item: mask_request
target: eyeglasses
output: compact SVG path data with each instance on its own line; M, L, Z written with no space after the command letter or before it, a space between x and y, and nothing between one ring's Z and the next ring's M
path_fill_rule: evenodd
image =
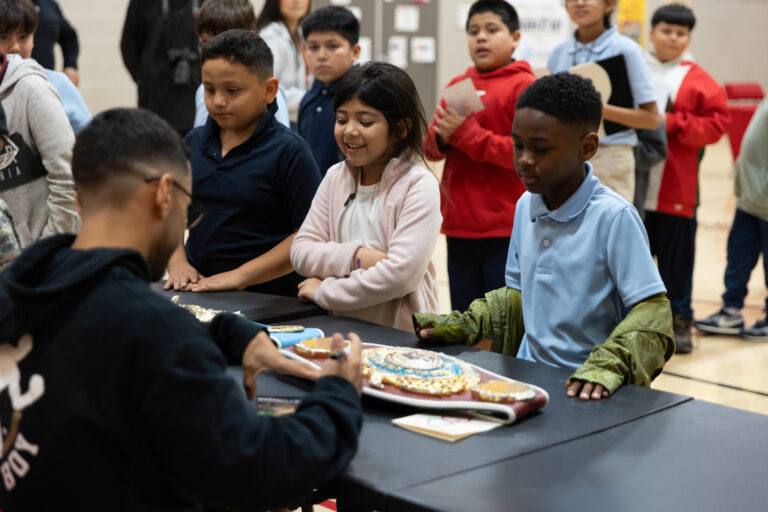
M202 204L192 196L192 194L186 190L174 180L171 181L173 185L184 194L190 198L190 204L188 208L187 223L187 228L191 229L198 225L204 216L205 210ZM161 177L158 176L154 177L145 177L144 180L147 184L155 181L159 181Z

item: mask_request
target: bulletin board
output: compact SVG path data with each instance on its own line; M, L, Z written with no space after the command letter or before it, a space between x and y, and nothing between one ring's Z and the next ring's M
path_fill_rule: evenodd
M313 9L333 5L339 5L347 7L360 16L362 52L360 62L367 60L383 60L399 66L405 70L413 80L417 88L428 120L436 104L438 43L438 0L314 0Z

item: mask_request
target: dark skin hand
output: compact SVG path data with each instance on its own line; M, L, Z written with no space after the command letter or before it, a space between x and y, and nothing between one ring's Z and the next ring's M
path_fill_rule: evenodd
M608 398L611 394L600 384L578 380L569 380L566 382L567 394L568 397L574 397L578 395L580 399L584 401L590 400L599 400L602 398ZM434 339L434 328L424 328L416 332L420 339L427 340Z

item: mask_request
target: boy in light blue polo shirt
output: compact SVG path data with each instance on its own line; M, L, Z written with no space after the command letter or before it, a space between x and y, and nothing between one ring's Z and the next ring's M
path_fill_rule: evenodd
M567 382L569 396L579 395L583 400L606 398L623 384L649 385L674 351L672 317L664 286L650 254L645 228L633 206L594 178L589 160L597 151L602 105L599 95L590 82L576 75L561 73L536 80L518 99L512 131L516 169L527 190L517 203L506 271L506 288L496 290L473 302L468 311L442 315L416 314L413 321L421 338L472 344L481 339L492 339L492 349L528 360L575 370Z
M624 60L629 88L632 94L633 108L627 108L609 104L603 108L603 117L606 122L618 123L628 128L601 138L599 150L591 160L595 174L603 184L612 189L630 202L634 199L635 180L634 147L637 143L636 129L656 130L661 122L659 111L664 109L665 105L656 106L656 92L642 48L630 38L619 33L617 27L611 25L611 15L616 6L616 0L592 0L588 1L566 0L565 6L572 20L577 26L574 35L555 48L549 58L547 68L553 73L568 71L574 66L590 62L598 62L621 55ZM613 95L623 92L614 90Z

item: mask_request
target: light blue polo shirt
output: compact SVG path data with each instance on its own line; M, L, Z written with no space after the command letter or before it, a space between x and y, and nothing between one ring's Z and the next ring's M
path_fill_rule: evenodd
M78 89L64 73L46 69L45 72L48 79L60 95L64 107L69 121L74 133L77 134L90 122L92 117L84 100Z
M616 26L612 26L593 41L584 45L577 40L575 35L556 47L550 55L547 66L550 72L554 73L568 71L575 65L591 62L599 61L622 54L625 60L635 108L642 104L656 101L655 91L648 66L645 60L642 48L630 38L620 34ZM633 146L637 145L637 137L634 128L602 137L599 143L609 145L627 144Z
M604 343L612 331L634 305L648 297L667 292L650 253L646 231L634 207L601 183L592 173L592 166L587 162L587 176L577 191L558 210L548 210L541 196L527 192L522 195L517 204L506 270L506 285L521 291L525 333L517 357L558 367L577 368L586 360L594 345Z

